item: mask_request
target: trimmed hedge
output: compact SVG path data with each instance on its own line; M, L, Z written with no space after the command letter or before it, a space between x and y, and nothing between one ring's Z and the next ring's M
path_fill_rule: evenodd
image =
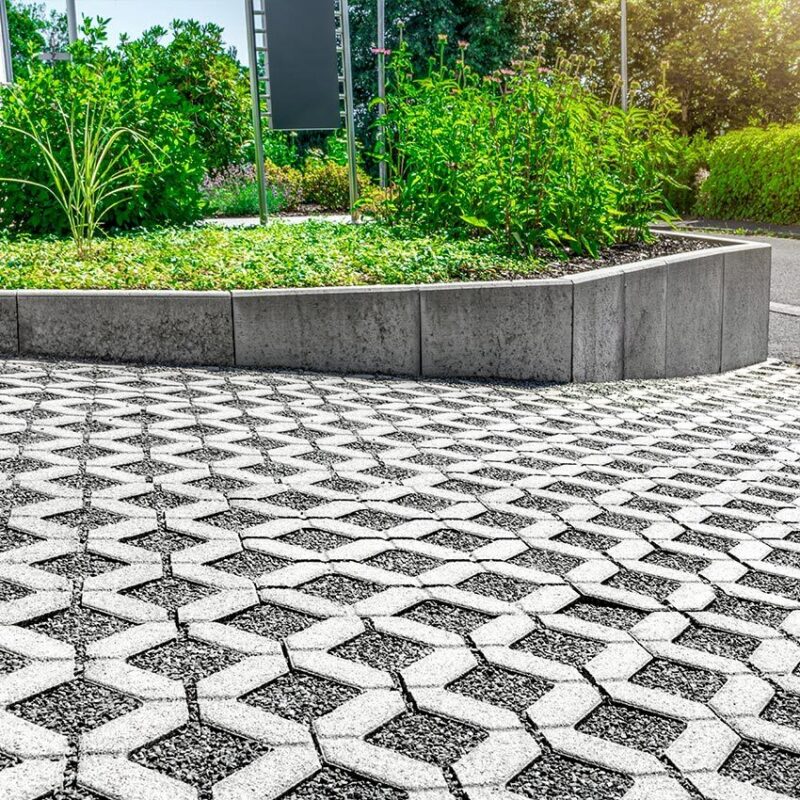
M800 124L787 126L771 126L767 128L747 128L726 134L715 141L709 159L710 175L701 187L698 210L701 215L712 218L751 220L779 224L800 224Z

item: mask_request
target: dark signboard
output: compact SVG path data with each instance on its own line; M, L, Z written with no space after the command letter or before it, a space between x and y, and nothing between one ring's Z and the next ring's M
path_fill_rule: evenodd
M326 130L340 128L342 124L336 30L337 22L333 0L264 0L266 11L266 21L270 93L271 97L271 128L278 130Z

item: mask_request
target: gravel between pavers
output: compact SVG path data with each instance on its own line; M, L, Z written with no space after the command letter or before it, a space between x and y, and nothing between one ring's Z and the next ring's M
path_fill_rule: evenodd
M296 531L279 537L280 541L320 553L332 550L345 544L351 540L343 536L325 531L308 528Z
M154 604L171 611L195 601L209 596L216 591L212 588L174 577L163 577L126 590L122 593L140 600Z
M790 694L782 690L778 689L774 697L763 711L761 717L767 721L800 729L800 696L794 694Z
M469 553L489 543L490 540L480 536L460 531L449 529L445 529L433 533L423 537L423 541L440 546L460 551L465 553Z
M432 652L432 648L423 644L381 632L373 631L367 631L358 636L334 648L329 652L336 656L368 665L375 668L393 672L401 670Z
M632 683L655 689L659 689L698 702L707 703L726 682L725 677L717 673L699 668L661 659L654 659L643 669L638 672L630 679Z
M27 659L17 654L9 652L5 650L0 650L0 675L7 674L15 671L21 669L29 663Z
M568 758L546 749L535 761L507 784L509 790L532 800L618 800L633 786L633 779L623 774Z
M282 796L281 800L405 800L409 797L406 792L338 768L326 765L313 776Z
M270 520L272 517L242 508L233 508L221 513L210 516L203 519L203 523L212 525L234 531L240 531L244 529L262 524Z
M36 537L28 534L15 531L6 530L0 533L0 553L29 545L41 540Z
M701 650L717 655L746 661L756 649L760 643L758 639L739 634L693 625L676 639L675 643L683 646Z
M379 511L365 510L361 510L339 518L344 522L354 525L381 531L387 530L403 522L402 518Z
M650 596L662 603L675 591L680 587L680 582L641 572L636 572L632 570L622 570L606 582L605 585Z
M398 615L417 622L446 630L462 636L467 636L478 627L490 621L492 617L481 612L452 605L439 601L425 601Z
M556 537L556 540L563 543L592 550L605 551L619 543L619 539L594 532L582 531L574 529L570 529Z
M535 584L494 573L480 573L458 584L458 588L467 591L509 602L515 602L529 594L537 588Z
M200 680L235 664L244 658L245 654L192 639L169 642L136 655L128 660L130 664L144 670L158 673L172 679L180 681L188 685L196 684Z
M770 791L782 793L794 797L800 797L800 755L768 745L745 739L744 738L718 772L723 775L745 783L754 784Z
M250 550L245 550L211 563L208 566L236 575L254 580L265 574L272 572L286 566L291 562L262 552Z
M299 722L308 723L332 711L344 703L361 694L358 689L321 677L304 672L293 672L289 674L281 676L269 684L241 697L241 701L260 708L270 713Z
M257 634L270 639L282 639L306 629L320 620L309 615L277 605L266 603L239 612L220 621L224 623L248 632Z
M509 709L520 714L549 691L554 685L540 679L491 665L481 665L447 686L448 690Z
M214 784L271 751L269 746L199 722L193 721L161 739L131 753L129 757L134 762L157 771L195 787L199 790L200 800L211 800L211 791Z
M123 566L127 565L123 562L112 560L96 554L80 552L34 563L35 567L55 574L74 579L83 579L87 577L100 575Z
M0 602L6 602L20 599L29 595L32 594L31 590L8 581L0 581Z
M366 741L374 745L394 750L409 757L446 767L454 763L487 738L488 734L481 729L450 719L422 712L402 714L375 732L366 737Z
M765 592L773 594L781 595L795 601L800 601L800 580L754 571L746 574L737 582L741 585L758 589Z
M659 757L672 742L676 740L686 728L685 723L631 707L607 702L591 713L591 715L577 726L578 731L622 745L644 751Z
M153 533L138 536L125 540L128 544L165 555L169 555L200 543L202 540L184 534L166 530L160 530Z
M81 529L88 530L118 523L126 519L119 515L108 512L104 510L93 508L89 508L56 515L49 518L51 522L55 522L59 524Z
M537 549L530 549L510 559L510 562L523 567L531 568L553 573L563 577L570 571L584 562L579 558L562 553Z
M778 627L784 622L787 616L791 613L789 609L781 608L762 602L735 597L722 592L717 592L716 600L708 607L708 611L722 614L751 622Z
M12 705L7 709L12 713L28 721L69 736L74 736L83 732L94 729L107 722L141 707L141 701L108 688L79 678Z
M301 591L335 602L349 605L368 598L380 591L384 588L376 584L347 576L335 575L327 575L315 579L299 587Z
M512 649L525 651L539 657L557 661L580 668L605 649L605 645L601 643L557 631L542 628L534 631L512 645Z
M701 533L694 531L686 531L675 539L676 542L700 547L725 553L729 552L739 541L735 539L728 539L708 533Z
M421 554L398 550L391 550L369 559L365 563L375 567L411 576L416 576L442 565L442 561Z
M627 631L647 616L645 612L639 610L586 598L571 605L563 613L591 622L618 628Z
M25 624L24 627L66 643L87 643L97 641L130 628L132 624L118 617L106 614L84 606L71 607Z

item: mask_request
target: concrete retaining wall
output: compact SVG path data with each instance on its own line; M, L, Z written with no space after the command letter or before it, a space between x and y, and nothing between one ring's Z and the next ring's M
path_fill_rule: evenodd
M282 368L438 377L493 378L557 382L584 382L667 377L714 373L764 361L768 353L771 247L716 239L726 246L551 280L417 286L336 288L234 292L103 292L41 291L0 292L0 352L5 354L125 362Z

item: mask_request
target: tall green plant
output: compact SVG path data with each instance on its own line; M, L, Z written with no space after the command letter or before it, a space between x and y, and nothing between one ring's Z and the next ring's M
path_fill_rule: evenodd
M85 256L101 224L115 207L127 201L140 185L135 182L136 168L125 161L131 146L125 139L144 142L142 135L127 126L108 125L110 114L108 98L87 98L82 106L74 98L68 112L57 98L53 101L63 126L62 133L68 145L68 159L62 159L47 131L42 132L25 105L23 95L16 90L6 101L19 104L23 127L0 122L0 130L19 135L29 140L39 152L49 178L48 182L44 183L25 177L0 177L0 181L40 188L51 195L62 211L80 258Z
M160 79L143 60L134 62L104 44L105 28L86 22L81 40L71 47L71 61L46 64L34 60L13 87L0 87L0 176L15 180L0 182L0 227L17 232L56 234L69 233L79 239L92 238L100 227L131 228L145 225L192 222L202 214L200 187L204 172L204 157L174 89Z
M669 160L674 138L664 99L659 98L656 110L635 109L627 113L589 93L580 79L581 65L562 60L550 70L540 54L483 78L466 64L467 43L461 43L461 56L454 66L445 61L445 40L425 77L416 77L407 48L403 47L393 56L387 107L387 157L393 178L393 216L431 231L444 228L453 236L492 235L512 249L567 248L580 253L596 254L600 248L620 240L647 237L649 224L664 213L662 165Z

